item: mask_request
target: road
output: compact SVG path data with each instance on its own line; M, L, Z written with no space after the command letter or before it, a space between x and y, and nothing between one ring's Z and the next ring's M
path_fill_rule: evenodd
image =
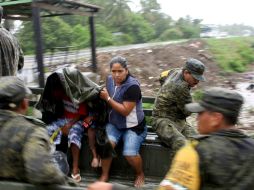
M137 49L142 48L146 48L160 45L164 45L171 44L180 43L185 41L187 40L180 40L176 41L158 42L151 43L147 43L131 45L119 46L110 46L101 48L97 48L97 53L104 52L109 52L121 50ZM33 55L28 55L30 56L25 56L25 62L24 69L28 69L37 68L37 66L35 62L35 56ZM57 52L54 54L53 61L62 62L64 61L65 57L65 56L67 52ZM89 49L78 50L78 56L81 57L86 57L90 60L91 50ZM75 60L77 56L77 52L75 51L70 51L68 55L68 61ZM51 59L52 59L50 54L45 54L44 57L44 63L46 66L50 63Z
M86 60L91 60L91 51L88 47L87 49L71 51L68 52L68 57L66 51L58 52L54 53L53 58L50 53L44 54L44 66L46 67L49 65L57 65L67 63L73 63L78 59L82 58L82 59L86 58ZM37 64L35 60L35 56L33 55L29 55L24 57L25 63L23 68L18 74L18 76L24 80L27 85L31 86L37 86L38 84L38 77ZM109 52L121 50L137 49L142 48L147 48L155 46L159 46L163 45L179 43L183 42L188 40L180 40L176 41L158 42L151 43L137 44L133 45L117 46L112 46L100 48L97 48L97 53L105 52Z

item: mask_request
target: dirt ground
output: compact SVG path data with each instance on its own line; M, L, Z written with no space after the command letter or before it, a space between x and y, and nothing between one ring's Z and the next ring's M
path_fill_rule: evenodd
M144 96L155 96L160 86L158 79L158 77L162 71L167 70L173 68L178 68L183 66L185 62L188 58L195 58L201 61L205 64L206 68L206 72L205 74L207 81L199 84L197 88L203 88L209 86L226 86L233 87L235 83L239 81L244 79L241 74L222 74L222 70L218 66L209 50L204 42L200 40L194 40L186 42L177 44L164 45L156 46L148 48L143 48L109 52L105 53L98 53L97 57L98 65L98 73L101 77L102 83L110 72L109 67L109 62L111 58L117 55L120 55L128 59L128 67L131 73L137 78L138 78L141 84L142 92Z
M165 70L182 67L188 58L195 58L203 62L206 67L205 78L206 76L206 82L202 82L192 90L203 89L214 86L220 86L239 90L238 85L242 83L254 84L254 64L250 65L247 73L235 73L229 74L224 73L220 67L219 67L204 41L200 40L192 40L185 42L176 44L162 45L150 47L108 52L100 53L97 54L98 68L98 73L101 79L100 83L105 84L106 75L110 74L109 65L111 58L117 55L120 55L127 58L129 71L140 81L143 96L151 96L155 97L160 87L160 84L158 80L160 73ZM254 134L254 119L253 112L254 108L245 104L245 108L240 117L240 124L246 128L250 127ZM254 88L251 93L249 90L249 100L253 106L254 93ZM79 68L84 71L88 70L84 68Z

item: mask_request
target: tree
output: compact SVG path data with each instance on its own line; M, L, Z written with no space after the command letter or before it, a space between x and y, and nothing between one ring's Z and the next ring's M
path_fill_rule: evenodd
M149 22L154 29L155 31L155 38L158 38L165 30L169 29L172 22L172 21L171 17L165 14L160 12L161 9L159 4L158 4L157 0L141 0L140 2L142 7L140 12L141 14L145 19L145 20Z
M134 41L134 43L142 43L147 42L153 38L155 33L154 29L151 26L141 15L132 13L128 15L128 20L125 24L121 29L121 31L128 34L133 37Z
M42 19L42 29L44 46L44 50L46 51L54 47L64 46L68 46L72 45L73 40L72 29L68 24L64 22L61 18L57 17L49 17L51 18L46 18ZM29 53L34 53L35 46L34 39L34 34L32 22L23 22L21 29L18 33L18 36L23 49L26 54Z
M143 13L156 12L160 11L161 8L159 2L158 4L157 0L140 0L140 3L142 8L141 12Z
M61 47L68 46L72 45L73 38L72 33L72 28L65 22L59 17L50 17L52 18L47 18L42 20L42 27L44 40L45 50L50 49L53 47Z
M33 29L32 22L30 21L25 21L27 22L23 22L21 28L17 33L18 38L20 42L22 49L23 50L25 54L33 54L35 49L35 44L33 36Z
M182 31L176 28L173 28L169 29L165 31L160 35L159 39L162 41L170 40L181 39L183 38L183 34Z
M72 39L73 37L72 45L75 46L76 46L81 49L81 48L85 48L90 46L90 35L89 28L87 26L85 27L80 24L79 24L75 26L74 27L72 33Z
M111 32L108 31L106 27L100 24L97 24L96 27L96 35L97 33L96 38L97 38L96 42L96 45L100 47L112 45L114 44L113 40L113 36Z
M179 18L175 25L175 27L179 28L182 32L183 34L183 38L195 38L199 37L200 31L200 22L203 21L198 19L192 20L190 16L186 16L185 18Z
M106 24L107 27L115 28L117 28L127 21L127 14L131 12L131 10L128 4L132 2L131 0L106 0L108 1L102 0L92 0L89 2L102 6L103 8L99 13L100 23L105 24Z

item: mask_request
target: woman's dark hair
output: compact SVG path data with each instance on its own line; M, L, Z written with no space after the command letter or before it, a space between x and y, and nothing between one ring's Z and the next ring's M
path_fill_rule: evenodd
M113 65L116 63L120 64L122 67L128 70L128 75L126 76L130 76L134 77L130 72L128 69L127 64L128 63L127 59L121 56L115 56L117 57L113 57L109 63L110 63L110 69L112 69Z
M127 69L127 59L121 56L115 56L117 57L113 57L110 62L110 70L112 68L115 63L119 63L123 68Z

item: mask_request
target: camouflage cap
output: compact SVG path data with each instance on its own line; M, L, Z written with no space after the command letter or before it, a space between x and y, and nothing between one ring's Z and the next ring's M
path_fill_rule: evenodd
M0 78L0 108L7 108L5 107L15 108L19 102L20 103L28 94L31 94L31 90L25 86L24 82L20 79L18 77L12 76L6 76Z
M205 67L203 63L202 62L198 60L193 58L189 58L186 62L184 68L188 70L194 78L200 81L205 81L205 76L204 78L203 74L205 70Z
M203 95L202 100L198 103L191 103L186 105L185 107L188 111L196 113L202 112L206 110L211 111L222 113L228 115L234 116L238 116L242 105L244 101L243 102L243 97L238 93L232 90L230 90L223 88L218 87L214 87L205 91Z

